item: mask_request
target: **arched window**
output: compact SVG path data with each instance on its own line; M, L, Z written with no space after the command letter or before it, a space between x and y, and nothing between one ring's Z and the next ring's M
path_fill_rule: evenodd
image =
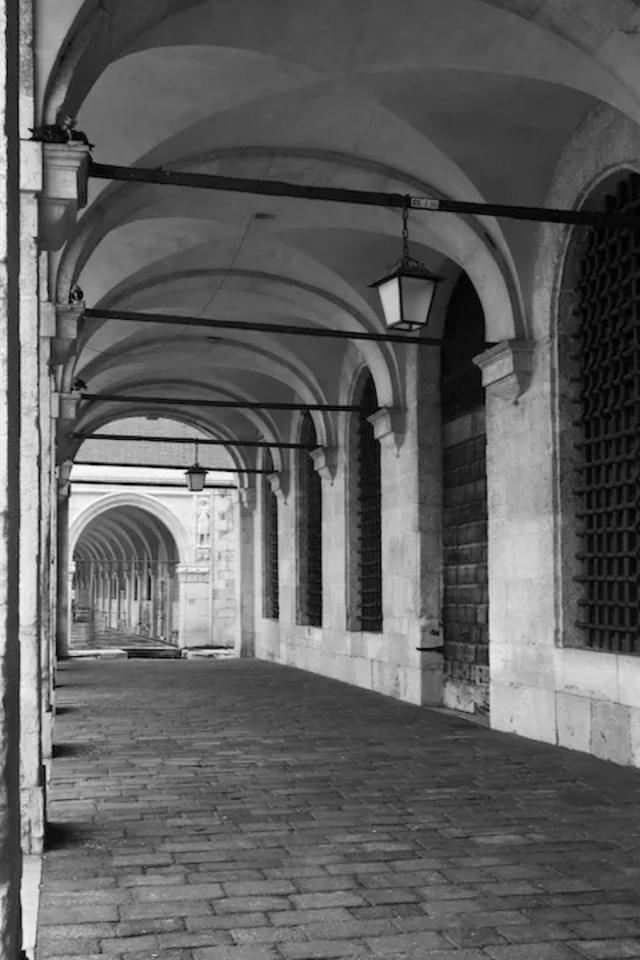
M278 548L278 504L276 495L271 489L267 478L268 473L263 476L263 543L264 569L263 614L265 618L279 620L279 571ZM269 451L264 459L264 467L269 473L273 471L273 460Z
M371 376L368 372L360 390L356 395L355 402L361 409L355 414L354 449L352 504L352 562L355 575L352 582L352 611L351 624L353 629L374 632L382 631L382 560L381 537L381 473L380 446L374 435L374 429L368 418L379 409L375 386Z
M568 395L572 409L563 410L572 449L563 450L564 478L562 486L566 503L573 492L574 541L569 562L577 589L575 615L566 619L570 626L564 643L609 651L640 654L639 626L640 584L640 482L638 444L640 417L640 257L636 234L630 230L598 228L576 236L566 269L563 296L573 291L571 309L566 309L565 327L559 331L561 373L565 385L560 402ZM640 214L640 175L628 172L600 187L600 203L609 213Z
M299 555L299 623L318 627L322 625L322 481L314 466L310 451L317 447L317 436L311 415L308 411L304 413L300 435L300 441L305 445L305 449L300 450L298 461L298 533Z

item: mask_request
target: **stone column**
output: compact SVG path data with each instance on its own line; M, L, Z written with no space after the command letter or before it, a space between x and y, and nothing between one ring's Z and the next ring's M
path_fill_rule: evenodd
M235 581L236 623L235 654L241 657L253 657L255 653L255 604L254 521L256 501L255 490L236 490L234 501L235 523Z
M19 168L20 160L18 123L19 43L20 14L18 0L0 0L0 61L6 65L0 76L0 278L0 527L0 700L0 715L0 960L16 960L21 954L21 926L20 885L21 877L19 765L20 654L19 645L19 572L18 568L20 505L19 473L20 463L19 433L20 413L19 279L20 257Z
M38 194L41 188L42 165L41 144L22 141L20 228L20 364L21 386L20 431L20 468L21 494L19 571L20 581L21 714L21 737L20 741L22 818L21 823L22 846L24 854L41 852L44 833L44 780L42 766L42 679L40 643L41 589L40 526L41 522L40 459L40 425L39 418L40 384L39 284L37 239L38 227Z
M212 612L215 645L234 648L236 640L237 611L236 604L236 548L235 507L227 491L215 491L212 500L212 544L211 548L212 558L211 566L212 584Z
M180 599L179 603L180 615L179 646L183 648L205 647L211 645L211 630L209 597L210 581L210 570L208 565L190 564L180 564L177 569L177 573L180 585Z
M548 742L555 742L556 732L554 658L555 636L553 448L548 343L535 343L535 373L533 377L534 343L507 340L474 359L482 371L486 395L488 517L489 620L492 727Z
M68 486L58 491L57 514L57 613L56 634L56 650L58 659L68 658L70 637L69 628L70 602L69 579L69 493Z

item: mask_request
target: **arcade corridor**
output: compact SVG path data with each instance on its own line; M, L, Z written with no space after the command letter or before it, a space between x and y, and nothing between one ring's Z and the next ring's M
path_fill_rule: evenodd
M257 661L67 663L61 665L51 805L51 847L45 855L37 960L128 958L174 960L304 960L345 957L438 960L568 960L640 957L639 834L637 816L640 788L638 772L580 754L493 731L475 723L403 703L295 669Z

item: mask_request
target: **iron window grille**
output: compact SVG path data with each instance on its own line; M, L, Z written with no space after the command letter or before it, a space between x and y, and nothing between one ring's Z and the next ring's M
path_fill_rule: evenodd
M264 583L264 596L263 613L265 618L279 620L279 566L278 543L278 503L276 494L269 487L268 482L265 477L264 500L264 556L265 560ZM265 466L267 470L273 471L273 464L270 452L265 460Z
M357 462L355 507L357 519L358 598L357 624L360 630L379 633L382 629L382 555L381 532L381 470L380 447L374 435L374 429L367 419L378 410L378 405L374 382L370 374L363 388L360 400L361 411L357 414L358 420L356 436L356 458Z
M570 359L576 361L579 417L573 425L579 428L577 480L574 490L577 498L578 572L576 577L581 589L577 622L586 648L625 653L640 653L638 608L640 603L640 566L638 562L640 503L640 237L636 231L599 228L588 233L579 267L577 317L577 329L571 333L573 352ZM606 198L607 211L640 214L640 176L632 174L619 184L615 194Z
M300 623L318 627L322 626L322 573L322 481L316 470L309 451L317 446L317 436L311 415L306 411L303 418L300 441L308 447L299 454L299 548L300 570L299 609Z

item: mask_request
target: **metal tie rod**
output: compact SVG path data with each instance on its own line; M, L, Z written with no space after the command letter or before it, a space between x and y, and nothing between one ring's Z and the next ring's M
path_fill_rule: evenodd
M318 445L290 442L247 440L242 439L232 440L225 440L198 438L190 438L166 436L108 434L79 432L67 434L68 439L118 441L123 443L128 441L141 442L156 442L192 445L196 443L200 446L239 446L265 448L301 449L312 450Z
M612 227L640 229L640 217L626 214L593 211L472 202L343 188L293 184L281 181L231 177L209 174L201 174L161 168L148 168L96 163L90 160L87 176L97 179L235 192L239 193L289 197L307 200L338 202L382 207L407 208L429 212L455 213L530 221L599 227Z
M168 481L124 480L78 479L70 479L69 483L73 485L93 485L116 486L149 487L166 487L187 489L184 483ZM204 484L204 490L211 489L238 490L237 486L233 484Z
M175 406L210 407L234 409L246 409L263 410L267 409L282 410L317 410L321 411L346 412L360 411L362 407L354 405L271 402L259 402L193 399L160 397L130 396L86 393L82 392L80 396L82 400L111 402Z
M188 469L191 465L189 464L168 466L160 464L118 461L112 462L89 460L75 460L72 465L77 466L107 467L122 468L149 469L176 470ZM210 467L200 463L203 470L208 472L231 473L245 473L252 474L273 473L273 470L236 467Z
M420 337L419 339L405 334L379 334L360 331L346 331L334 329L259 322L222 320L160 313L149 313L99 308L86 308L83 313L83 318L106 320L195 326L214 329L240 330L324 338L331 338L347 340L356 340L437 346L442 344L442 339Z

